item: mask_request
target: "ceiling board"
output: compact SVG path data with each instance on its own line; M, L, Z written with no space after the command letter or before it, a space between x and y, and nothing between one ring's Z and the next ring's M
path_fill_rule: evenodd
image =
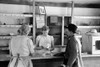
M66 3L70 2L71 4L71 1L74 1L74 3L81 4L100 4L100 0L36 0L34 1L41 2L47 2L60 3ZM33 0L0 0L0 3L4 3L13 4L30 4L31 2L31 5Z
M90 4L99 3L100 3L100 0L36 0L34 1L45 2L67 2L74 1L76 3L88 4L92 3Z

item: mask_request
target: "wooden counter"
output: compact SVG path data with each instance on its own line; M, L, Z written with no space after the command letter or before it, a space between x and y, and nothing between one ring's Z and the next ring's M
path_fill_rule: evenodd
M51 67L59 67L63 60L63 57L57 57L51 56L53 57L48 56L50 57L31 57L33 64L34 67L48 67L46 66ZM84 62L84 67L100 67L100 55L94 55L86 54L82 54L83 64ZM7 67L8 63L9 63L10 57L9 55L0 55L0 67L1 67L2 64L2 67Z
M51 56L47 57L31 57L33 65L33 67L48 67L46 66L51 67L59 67L63 60L63 58L61 57L52 57L54 56L50 57ZM10 59L10 56L8 55L0 55L0 67L2 66L3 67L7 67Z

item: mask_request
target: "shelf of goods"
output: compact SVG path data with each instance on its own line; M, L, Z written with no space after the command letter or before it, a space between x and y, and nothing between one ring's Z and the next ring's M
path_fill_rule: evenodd
M0 39L10 39L16 35L12 35L14 36L0 36ZM27 36L30 38L32 38L32 36Z
M21 25L0 25L0 27L21 27ZM32 25L29 25L30 28L32 28Z
M32 11L29 12L27 12L27 10L26 10L27 7L26 7L26 5L23 5L23 4L22 5L18 5L18 4L8 4L8 3L2 3L2 2L0 2L0 5L4 5L6 7L4 8L2 6L0 7L1 9L0 9L0 17L1 19L0 19L0 30L1 32L0 32L0 50L1 52L4 52L4 51L9 50L8 44L9 44L9 41L12 37L15 37L17 35L17 31L19 27L21 27L21 26L24 23L28 24L31 29L31 31L28 36L30 38L34 41L34 38L35 38L35 23L34 22L36 21L34 20L35 19L35 9L34 9L35 5L27 5L27 6L32 7L33 9ZM14 8L19 8L18 10L19 10L19 11L16 11L16 9L14 9ZM22 10L21 10L22 12L21 13L19 9L22 8ZM14 6L14 5L18 5L18 6ZM12 11L9 8L11 8L12 9ZM35 1L32 2L35 3ZM14 6L13 8L12 6ZM23 7L25 7L25 9ZM34 33L33 30L34 30ZM23 6L21 7L21 6ZM32 20L31 20L32 19ZM6 53L6 52L5 52Z
M14 14L4 13L0 13L0 16L10 16L21 17L33 17L33 15L31 14Z
M100 26L78 26L78 28L100 28Z
M99 24L100 20L100 16L74 16L74 22L76 19L76 23L75 21L76 25L78 25L78 28L100 28L100 22ZM80 19L81 19L81 20L80 21ZM78 22L78 20L79 20L79 21Z
M74 16L75 19L79 18L80 19L100 19L100 16Z

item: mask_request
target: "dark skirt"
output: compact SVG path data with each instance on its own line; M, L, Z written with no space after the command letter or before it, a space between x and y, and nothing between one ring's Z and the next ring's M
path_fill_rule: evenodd
M78 60L77 58L72 66L73 67L78 67ZM63 64L66 65L67 65L68 59L64 59L64 60Z

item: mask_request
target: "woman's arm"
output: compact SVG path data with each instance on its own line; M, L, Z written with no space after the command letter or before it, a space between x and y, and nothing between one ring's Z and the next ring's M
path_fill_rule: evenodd
M32 40L30 39L28 39L28 47L31 55L33 56L35 51L34 48L35 50L35 45L34 45Z
M37 36L36 41L36 48L34 49L38 50L43 49L43 48L44 47L40 46L39 45L41 38L41 36L39 36L41 35Z

